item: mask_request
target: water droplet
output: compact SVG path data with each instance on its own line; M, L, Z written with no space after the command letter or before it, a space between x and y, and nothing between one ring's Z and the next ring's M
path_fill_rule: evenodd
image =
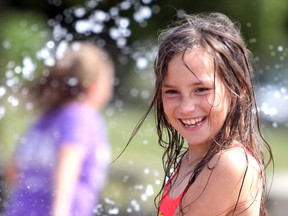
M126 209L127 213L131 213L132 211L132 209L130 207Z
M27 102L29 103L26 103L25 108L28 112L29 111L33 110L34 106L35 105L31 102Z
M112 107L108 107L105 112L107 116L113 116L114 112L114 109Z
M68 42L66 41L62 41L58 46L56 52L56 58L58 59L63 58L66 51L68 47Z
M26 27L27 25L27 21L23 19L23 20L20 21L20 26L22 27Z
M91 1L86 1L86 6L89 8L94 8L98 5L99 4L97 3L101 1L89 0Z
M127 182L130 177L128 175L124 175L122 180L123 182Z
M2 42L2 44L3 48L8 50L9 49L12 47L11 43L8 41L6 40Z
M143 57L139 57L138 59L137 57L136 63L136 67L141 70L145 69L146 67L147 69L148 64L148 60L147 59Z
M110 27L109 33L110 37L115 40L116 39L118 39L121 35L117 28L113 27L111 29Z
M130 95L133 97L138 97L139 93L139 90L136 88L132 88L130 91Z
M145 194L149 197L153 195L154 194L154 190L152 185L148 184L150 185L147 185Z
M78 20L75 25L75 29L78 33L83 34L90 31L91 30L89 21L85 20Z
M147 90L142 90L141 93L141 97L144 99L148 99L150 95L150 92Z
M1 106L0 107L0 119L2 119L5 115L6 110L5 107Z
M117 46L121 48L121 47L125 47L126 43L127 45L127 40L124 38L122 37L116 40Z
M130 26L130 20L128 18L124 18L122 17L116 20L118 21L116 23L120 26L118 27L124 28L128 28L129 24Z
M107 197L106 196L104 200L106 204L115 205L115 201L114 201Z
M280 52L282 52L284 50L283 46L278 46L277 50Z
M37 24L33 24L31 27L31 30L36 32L37 31L39 30L39 26Z
M134 14L133 17L136 22L141 23L147 19L149 19L152 15L152 11L150 7L145 6L141 6Z
M22 70L20 66L16 66L14 69L14 70L16 74L20 74Z
M92 27L91 25L91 31L97 34L101 33L104 29L104 25L99 23L95 23Z
M284 94L286 93L286 88L285 87L281 87L280 90L281 93Z
M161 180L157 179L155 182L156 185L160 185L161 184Z
M122 100L119 100L115 101L115 106L118 108L122 108L123 106L123 101Z
M68 33L67 29L64 28L60 25L58 24L54 26L53 31L53 38L57 41L61 40L62 38L66 38L65 37Z
M75 77L71 77L67 80L67 84L70 86L76 86L79 82L77 78Z
M249 43L256 43L257 41L257 39L255 38L250 38L249 41Z
M8 79L13 77L14 75L13 71L9 70L7 70L5 74L6 78Z
M7 99L8 103L9 103L13 106L15 107L19 105L19 102L18 98L17 98L14 96L9 96Z
M134 186L134 189L137 190L143 190L144 186L142 184L138 184Z
M153 13L156 14L160 13L161 9L162 8L158 5L153 5L152 8Z
M142 194L141 197L142 202L143 201L147 201L148 199L147 195L146 194Z
M6 94L7 90L5 86L0 86L0 98L1 98Z
M46 45L47 47L47 48L51 49L55 47L55 45L54 41L48 41Z
M140 207L139 202L138 204L137 200L131 200L131 204L135 211L139 212L141 208Z
M273 95L274 97L274 98L278 99L281 98L281 95L279 91L275 91Z
M108 214L112 215L116 215L119 214L119 208L115 207L114 208L110 208L108 211Z
M109 12L112 17L117 17L119 14L119 9L115 7L111 7L113 8L110 8Z
M109 14L108 14L105 12L101 10L96 10L92 16L95 21L98 22L103 23L104 21L108 21L110 18Z
M149 4L153 1L151 0L143 0L141 1L145 4Z
M144 171L145 174L149 174L150 173L150 169L149 168L145 168Z
M33 75L36 69L36 65L35 64L32 60L31 58L26 56L25 58L24 56L23 63L22 74L23 78L27 80L31 80L33 79Z
M86 9L83 7L79 7L74 10L74 15L79 18L83 17L86 13Z
M13 88L11 87L18 85L20 81L18 77L13 77L11 78L6 80L6 83L7 87Z
M132 4L131 3L130 1L124 1L120 3L120 9L125 10L126 10L130 9Z

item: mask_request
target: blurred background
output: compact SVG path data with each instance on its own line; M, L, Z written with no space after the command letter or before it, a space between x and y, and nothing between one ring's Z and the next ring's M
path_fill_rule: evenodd
M272 184L269 199L269 208L272 215L281 216L288 212L288 146L287 142L288 112L288 7L288 0L207 0L197 1L175 0L77 0L0 0L0 153L0 166L4 167L11 155L19 137L36 116L32 102L28 100L25 86L29 86L41 76L46 65L54 64L52 56L61 41L82 40L91 40L108 50L116 65L115 94L107 109L102 111L106 118L114 159L122 152L135 126L149 106L153 90L153 61L157 44L157 35L173 20L185 13L217 11L224 13L239 23L248 48L253 52L254 60L256 93L262 122L261 126L265 137L272 147L275 161L274 177L272 182L273 169L268 169L268 182ZM163 176L161 160L162 150L157 144L153 113L151 113L139 132L121 156L111 165L109 177L100 204L95 207L95 215L156 215L153 199L159 191ZM1 204L5 195L5 185L1 185Z

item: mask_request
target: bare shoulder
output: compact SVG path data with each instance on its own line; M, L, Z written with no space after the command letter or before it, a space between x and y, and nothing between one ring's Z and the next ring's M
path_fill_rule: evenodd
M224 176L228 174L232 177L236 178L242 176L246 173L246 177L253 177L254 175L258 176L260 169L259 165L253 156L248 151L241 147L232 147L230 148L225 150L221 152L214 156L208 164L208 169L214 169L214 175L219 175Z
M232 147L214 156L208 165L208 169L212 169L211 180L213 184L217 185L219 192L224 189L227 193L227 195L234 199L240 195L239 202L247 200L250 197L256 197L261 187L262 183L261 174L261 170L259 165L254 157L248 151L243 148L239 147Z
M260 168L257 162L250 153L239 147L232 147L224 151L215 155L208 164L208 165L200 174L194 184L188 191L187 195L184 196L184 204L189 207L186 215L232 215L231 212L236 211L237 215L250 216L259 214L260 204L262 192L262 182L260 172Z

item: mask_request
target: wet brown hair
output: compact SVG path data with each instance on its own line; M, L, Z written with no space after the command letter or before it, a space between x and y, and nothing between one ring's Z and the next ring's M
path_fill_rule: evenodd
M114 66L108 54L104 50L89 42L73 42L68 45L66 50L61 57L58 57L54 66L48 68L47 72L35 85L31 87L29 93L31 97L35 102L37 108L45 111L60 106L65 103L74 100L81 100L85 95L87 89L92 84L96 82L99 76L114 74Z
M262 173L260 173L263 191L261 201L261 206L260 215L264 216L268 215L266 208L266 197L267 195L265 170L267 166L273 159L272 151L269 145L262 136L252 80L253 76L253 72L251 64L251 53L247 48L236 23L221 13L214 13L204 14L185 15L166 30L161 33L159 39L160 42L157 55L154 63L155 81L155 93L151 104L147 111L137 124L124 150L136 134L147 116L154 107L156 115L156 126L158 137L158 144L164 148L162 159L165 174L161 190L155 199L155 203L159 211L159 205L164 192L165 184L166 180L171 178L174 173L170 171L176 170L180 166L181 160L187 151L187 147L185 147L183 138L173 127L169 122L164 112L162 98L162 83L166 76L169 62L176 54L182 54L183 63L189 68L184 60L185 53L190 51L195 48L199 48L205 51L212 57L215 71L214 80L217 75L222 81L230 98L231 105L230 110L222 127L214 138L205 156L196 166L190 177L189 182L184 191L184 195L203 169L208 166L209 161L218 153L226 149L231 145L232 141L237 141L242 144L247 155L248 151L256 160ZM241 188L238 195L238 199L232 212L233 216L235 214L242 188ZM183 214L182 204L180 202L180 212ZM242 184L245 179L247 167L242 180ZM248 160L246 154L247 165L248 167ZM264 155L267 160L264 160Z
M238 26L234 23L226 16L220 13L212 13L208 14L186 15L174 25L160 35L160 43L158 53L154 65L154 70L156 78L155 86L156 86L153 102L156 113L156 120L159 143L165 150L162 158L165 174L165 178L171 178L171 170L177 169L179 163L185 152L183 137L175 130L169 122L164 112L162 98L162 84L167 72L167 68L170 61L176 54L180 53L184 54L197 47L206 51L212 58L214 62L215 73L223 82L230 97L231 107L224 124L212 142L206 155L196 166L191 176L188 184L184 192L191 186L199 174L212 158L220 151L229 147L234 139L239 141L244 147L257 161L261 170L263 186L264 190L266 186L265 177L265 164L262 150L263 146L268 152L268 164L273 158L271 150L269 146L262 136L260 130L260 126L252 80L253 75L250 61L251 57L249 50L246 47ZM265 204L266 193L264 192L261 203L261 216L267 215ZM160 198L163 193L165 182L157 198ZM235 213L237 202L234 211Z

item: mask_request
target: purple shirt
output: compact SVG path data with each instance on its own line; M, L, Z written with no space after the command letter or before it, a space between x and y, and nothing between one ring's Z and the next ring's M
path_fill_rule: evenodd
M22 139L16 153L16 158L20 171L18 181L9 198L6 216L47 216L51 215L51 209L53 194L53 182L56 160L59 149L64 145L78 145L79 149L85 154L82 166L81 175L74 191L73 203L71 207L70 216L89 216L93 215L93 209L98 200L99 194L105 180L108 164L110 160L110 148L107 139L104 122L100 114L90 107L80 104L71 104L49 112L40 119L30 128Z

